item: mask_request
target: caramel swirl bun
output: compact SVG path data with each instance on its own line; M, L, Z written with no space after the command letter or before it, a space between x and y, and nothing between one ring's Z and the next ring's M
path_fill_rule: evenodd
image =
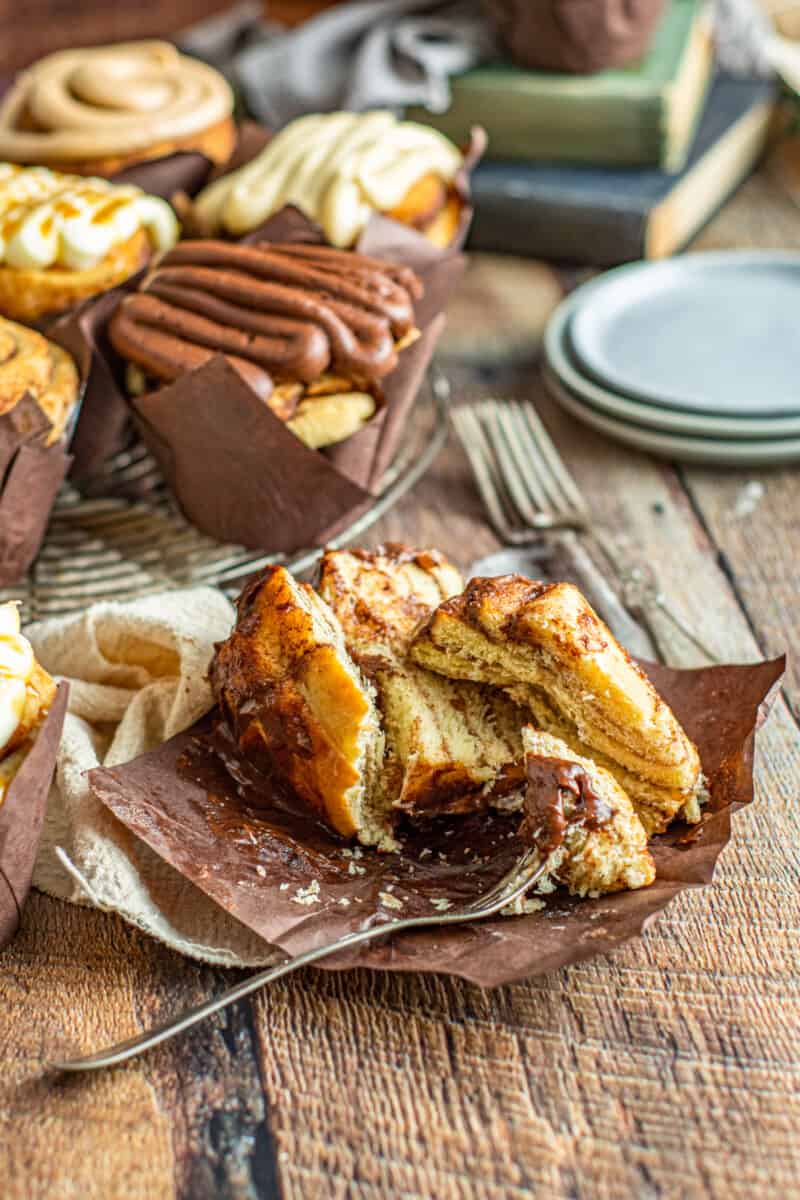
M65 167L82 174L111 174L130 162L169 153L177 149L197 149L222 162L232 152L235 136L232 122L233 94L225 79L213 68L180 53L169 42L143 41L95 48L68 49L49 55L21 74L0 106L0 157L16 162Z
M209 233L225 233L235 236L251 231L284 206L294 205L323 228L328 242L337 247L353 246L373 213L383 213L421 230L437 245L448 245L456 231L462 203L453 185L465 162L460 150L439 132L411 121L401 121L388 111L357 114L344 112L304 116L289 123L252 161L207 186L196 199L195 212L200 228Z
M32 320L114 287L147 263L152 252L166 250L176 242L180 228L171 206L131 185L114 185L103 179L61 174L42 167L23 168L11 163L0 163L0 311L11 317Z
M326 372L334 372L346 381L374 384L394 369L399 358L396 342L414 330L413 301L421 295L422 285L413 272L355 254L322 247L289 244L245 246L203 241L182 243L165 256L137 294L125 298L109 325L112 344L123 357L139 366L147 376L167 383L220 352L257 366L274 381L312 383Z
M0 318L0 414L10 412L26 393L37 403L52 425L46 444L52 444L62 435L68 418L77 400L79 385L78 372L72 359L60 346L50 341L34 330Z

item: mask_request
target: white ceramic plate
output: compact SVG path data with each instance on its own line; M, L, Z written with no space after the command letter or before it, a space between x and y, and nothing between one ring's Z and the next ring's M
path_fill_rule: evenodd
M619 420L634 423L642 427L673 434L747 441L800 436L800 416L758 419L753 417L730 417L683 413L650 405L612 392L581 373L573 361L568 343L568 333L579 298L577 294L563 302L552 315L546 330L543 343L546 360L550 368L566 387L595 409Z
M612 270L579 289L575 294L576 310L568 333L580 369L602 386L645 403L688 413L762 418L800 415L800 254L784 252L731 251L679 256L662 262L635 263Z
M545 379L548 389L559 404L583 423L613 439L643 451L674 461L741 468L779 465L800 461L800 437L746 442L666 434L616 420L597 411L568 389L549 367L545 367Z

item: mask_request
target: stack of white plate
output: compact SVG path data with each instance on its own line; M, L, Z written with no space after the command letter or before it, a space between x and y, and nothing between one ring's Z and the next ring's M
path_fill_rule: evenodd
M776 464L800 460L800 254L752 251L735 251L681 256L660 263L636 263L610 271L576 290L553 314L545 334L545 374L549 388L560 404L581 421L617 440L673 460L737 466Z

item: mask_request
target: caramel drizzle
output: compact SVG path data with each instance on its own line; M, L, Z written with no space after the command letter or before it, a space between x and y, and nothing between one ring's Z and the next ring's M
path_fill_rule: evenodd
M168 383L222 351L245 373L262 372L272 379L312 382L330 368L356 381L376 382L397 365L395 341L414 327L413 301L422 294L422 285L414 272L346 251L302 244L242 246L213 241L182 242L165 256L138 293L127 298L116 312L109 331L116 350L151 376Z

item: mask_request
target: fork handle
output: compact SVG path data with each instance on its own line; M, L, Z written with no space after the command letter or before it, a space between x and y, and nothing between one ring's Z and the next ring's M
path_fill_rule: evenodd
M234 985L225 991L151 1029L97 1053L80 1058L51 1063L51 1069L55 1071L74 1072L88 1071L122 1063L188 1029L243 998L298 969L344 950L367 943L397 932L404 927L412 925L417 928L424 924L442 924L440 916L402 921L391 921L346 935L335 941L286 959Z

